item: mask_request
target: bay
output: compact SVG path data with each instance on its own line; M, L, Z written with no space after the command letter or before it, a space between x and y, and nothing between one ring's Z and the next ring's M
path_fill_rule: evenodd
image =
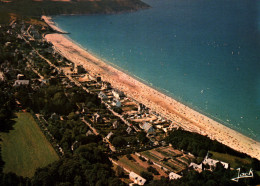
M94 54L115 66L140 79L149 85L154 87L177 100L229 127L234 129L260 142L260 39L259 35L260 27L260 5L258 0L242 0L144 0L152 7L148 9L135 12L111 15L55 16L54 20L60 28L70 33L69 37Z

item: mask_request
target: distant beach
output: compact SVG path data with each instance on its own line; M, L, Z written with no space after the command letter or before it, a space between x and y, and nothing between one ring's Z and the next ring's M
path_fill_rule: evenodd
M47 16L41 16L41 19L45 21L52 29L60 33L67 34L67 33L55 25L55 23L53 22L51 17Z
M145 105L156 112L169 119L175 124L180 126L186 130L209 136L211 139L215 139L220 142L240 152L242 152L260 160L260 143L233 130L195 111L181 103L148 86L125 73L109 65L83 49L65 35L56 33L46 35L45 38L54 45L55 49L61 53L65 57L74 63L79 65L83 65L86 70L91 74L95 75L99 74L102 78L103 81L107 81L111 83L113 87L119 89L124 92L127 96L131 97ZM61 30L49 19L44 19L48 25L60 32Z

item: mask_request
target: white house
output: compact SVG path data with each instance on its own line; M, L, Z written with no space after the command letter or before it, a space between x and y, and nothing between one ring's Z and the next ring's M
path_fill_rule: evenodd
M216 167L217 162L218 163L220 163L225 167L223 168L227 169L229 168L229 164L228 163L217 160L216 160L209 158L208 157L208 152L202 163L205 165L209 165L210 166L210 170L211 169L215 167Z
M106 94L102 91L100 91L98 95L98 97L102 99L103 100L107 100L108 98Z
M119 99L123 97L124 95L125 94L121 91L117 89L113 89L112 92L113 96L117 99Z
M206 157L203 161L202 163L205 165L209 165L211 169L212 168L216 167L217 162L218 163L220 163L225 167L223 168L227 169L229 168L229 164L228 163L217 160L216 160L209 158Z
M182 176L179 175L173 172L172 171L169 175L169 179L172 180L181 178Z
M109 141L110 138L112 137L113 133L114 132L110 132L105 138Z
M121 103L118 99L114 99L112 103L112 105L116 106L116 107L120 108L122 104Z
M147 134L151 134L155 132L155 130L154 129L150 123L145 122L145 123L140 125L140 129L141 127Z
M133 129L129 126L126 130L126 131L128 134L132 134L133 133Z
M18 86L25 85L29 85L29 80L16 80L13 86Z
M144 185L146 181L147 180L137 174L133 172L130 172L129 176L130 180L131 180L136 184L140 185Z
M203 167L202 163L198 165L198 164L191 162L193 163L190 163L189 167L193 168L194 170L198 172L202 172Z
M104 82L103 80L102 85L102 89L111 89L111 84L108 82Z
M119 125L119 122L117 120L112 123L114 124L112 124L114 129L117 129Z
M22 74L18 74L17 76L17 80L24 80L25 78L26 77Z

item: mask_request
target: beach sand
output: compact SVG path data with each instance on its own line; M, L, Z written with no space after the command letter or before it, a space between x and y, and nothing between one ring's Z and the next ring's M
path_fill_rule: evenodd
M199 134L206 135L212 139L214 139L236 150L247 154L260 160L260 143L233 130L203 115L179 102L148 86L134 78L119 70L104 62L88 52L62 34L49 34L44 37L54 45L55 49L62 55L72 62L78 65L82 65L93 76L97 75L101 76L103 81L107 81L111 83L113 87L123 91L127 96L131 97L145 105L156 112L169 119L176 125L180 126L186 130L199 133ZM47 22L51 19L45 19L48 25L53 24L53 22Z
M56 26L54 22L53 22L51 17L47 16L41 16L41 19L45 21L54 31L61 33L67 34L68 33L63 31L63 30Z

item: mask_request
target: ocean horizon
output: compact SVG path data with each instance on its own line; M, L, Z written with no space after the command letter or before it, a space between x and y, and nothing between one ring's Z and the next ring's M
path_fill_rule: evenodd
M144 0L147 4L151 5L151 8L135 12L111 15L54 16L53 20L63 30L70 33L68 36L92 53L107 62L173 98L209 117L255 140L260 141L260 72L260 39L259 35L260 29L260 5L258 1L234 0L215 0L211 1L203 0L194 1L188 0L164 0L160 1L152 0Z

